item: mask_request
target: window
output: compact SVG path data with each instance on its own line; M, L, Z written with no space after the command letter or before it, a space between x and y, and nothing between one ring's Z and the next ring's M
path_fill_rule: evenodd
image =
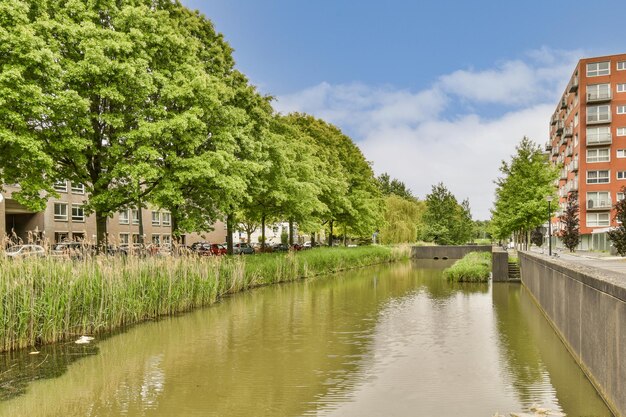
M624 199L625 195L623 192L618 192L616 195L618 201L620 201Z
M610 122L611 118L610 107L609 105L602 105L600 106L591 106L587 108L587 123L597 123ZM625 105L621 107L626 107Z
M587 88L587 100L589 101L598 100L602 100L607 99L611 97L610 84L597 84L593 85L589 85Z
M69 240L69 233L67 232L55 232L54 237L55 235L55 243L60 243L65 242Z
M129 212L128 210L124 210L119 212L119 224L129 224Z
M618 180L622 180L626 179L626 171L617 171L617 178Z
M132 236L132 242L133 244L137 244L140 243L140 235L137 233L133 233Z
M616 154L618 159L619 158L626 158L626 149L617 149Z
M610 162L610 152L609 148L598 148L596 149L587 149L587 155L586 162L590 163L603 162Z
M53 186L53 188L57 191L63 192L67 192L67 182L65 181L57 181Z
M132 224L135 224L133 225L139 224L139 217L140 213L139 210L133 209L131 210L132 218Z
M617 91L618 93L625 92L626 92L626 84L617 84Z
M156 245L159 245L160 243L160 235L158 234L152 234L152 243Z
M68 205L65 203L54 203L54 220L57 221L67 221L68 219Z
M592 227L609 226L609 213L587 213L586 222L588 227Z
M618 136L626 136L626 127L618 127L616 130L617 137Z
M587 77L593 77L597 76L610 75L610 64L607 60L606 62L602 62L590 63L587 64Z
M626 70L626 61L619 61L621 62L617 62L617 70Z
M609 179L610 175L608 170L600 170L598 171L587 171L587 184L609 183Z
M626 114L626 105L620 105L618 106L617 107L617 114Z
M84 209L82 205L76 204L72 204L72 221L75 222L84 222L85 220Z
M162 214L161 212L162 224L164 226L170 226L171 224L171 214L168 212L163 212Z
M574 127L578 126L579 122L579 116L577 112L574 117Z
M84 194L85 192L85 188L83 184L77 184L71 183L71 192L75 194Z
M119 243L122 244L128 244L129 242L129 233L120 233L119 236Z
M171 242L171 236L167 234L165 234L161 236L162 243L165 245L169 245Z
M160 224L160 213L155 211L152 211L152 225L155 226L159 226Z
M73 232L72 235L72 240L75 242L83 242L85 239L85 233L79 232Z
M611 132L609 126L605 126L601 127L591 127L587 128L586 133L587 137L586 141L587 145L600 144L607 143L611 143Z
M600 208L611 208L611 203L610 196L608 191L602 191L598 192L587 192L587 209Z

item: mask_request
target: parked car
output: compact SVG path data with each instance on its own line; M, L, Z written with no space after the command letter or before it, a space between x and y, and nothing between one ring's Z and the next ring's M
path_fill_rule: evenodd
M45 249L39 245L28 244L24 245L17 245L9 247L5 252L5 256L15 259L21 259L35 257L45 257L46 253Z
M254 254L255 252L254 248L250 245L247 243L237 243L233 245L233 254L237 254L241 255L246 254Z
M295 242L292 246L291 244L291 249L295 251L299 251L304 249L304 246L300 244L296 243Z
M215 243L210 245L211 247L211 251L212 255L218 256L227 254L227 247L221 244L215 244Z
M123 254L128 255L142 256L146 256L148 252L146 247L144 244L136 243L131 244L123 244L119 245L119 250L123 252Z
M51 252L51 256L56 258L75 259L82 259L87 256L91 256L95 254L95 248L91 245L84 244L79 242L62 242L54 245Z
M211 244L208 242L195 242L190 247L193 252L198 255L203 256L208 256L212 255L211 250Z
M273 247L272 248L274 252L282 252L289 251L289 245L287 244L280 243L273 245Z

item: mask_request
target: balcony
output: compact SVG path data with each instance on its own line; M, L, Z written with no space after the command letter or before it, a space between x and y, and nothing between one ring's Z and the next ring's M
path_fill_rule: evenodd
M578 90L579 84L579 80L578 76L574 76L576 77L573 77L569 85L568 91L571 93L572 93Z
M551 155L554 156L558 155L559 153L559 146L556 146L552 147L552 150Z
M606 198L598 199L591 199L587 200L587 211L602 211L611 210L612 206L612 201L610 197Z
M610 101L612 97L611 96L611 91L609 90L610 91L595 92L591 92L587 93L587 103L595 103L599 102Z
M573 129L572 127L568 127L563 130L563 137L572 137L573 135Z
M563 180L567 179L568 173L567 168L566 170L565 168L560 171L560 179Z
M547 142L545 145L545 150L546 152L550 152L552 149L552 144L551 142Z
M569 156L569 157L573 156L573 148L571 145L567 147L565 151L565 156Z
M567 106L567 101L564 97L561 101L560 109L567 109L568 105Z
M574 172L578 171L579 169L579 161L577 160L572 160L569 165L568 167L569 171Z
M559 190L559 197L567 197L568 193L568 192L565 187L560 189Z
M612 136L610 132L609 133L605 133L592 135L588 135L586 139L586 145L588 146L592 146L607 145L612 143Z
M568 192L577 191L578 191L578 180L576 179L567 182L566 189Z
M552 116L550 120L550 124L552 125L556 124L558 119L556 114L552 115Z
M564 121L562 120L558 120L556 124L556 133L559 134L563 132L565 126L564 125Z

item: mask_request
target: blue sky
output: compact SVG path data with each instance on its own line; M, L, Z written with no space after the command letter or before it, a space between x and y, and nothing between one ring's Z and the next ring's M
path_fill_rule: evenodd
M542 145L546 141L548 120L578 58L626 52L624 25L626 1L442 1L430 2L387 0L333 1L326 0L310 1L182 0L185 5L203 12L234 48L237 65L263 93L276 96L275 108L282 112L305 111L337 124L357 142L378 174L385 171L406 183L418 197L425 197L432 184L442 181L461 199L469 197L475 219L487 219L493 202L494 183L502 159L508 159L524 134Z

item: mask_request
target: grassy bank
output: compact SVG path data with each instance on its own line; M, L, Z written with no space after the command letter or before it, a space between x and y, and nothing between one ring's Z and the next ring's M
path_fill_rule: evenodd
M454 263L451 267L444 270L444 275L448 281L455 282L488 282L492 266L492 254L487 252L470 252L464 257Z
M178 258L152 258L148 259L99 257L78 262L70 262L47 258L21 261L0 259L0 351L10 350L63 340L83 334L95 334L165 315L171 315L214 303L222 296L259 286L336 272L341 270L397 260L408 257L408 248L393 248L373 246L356 248L324 248L296 253L230 257Z

